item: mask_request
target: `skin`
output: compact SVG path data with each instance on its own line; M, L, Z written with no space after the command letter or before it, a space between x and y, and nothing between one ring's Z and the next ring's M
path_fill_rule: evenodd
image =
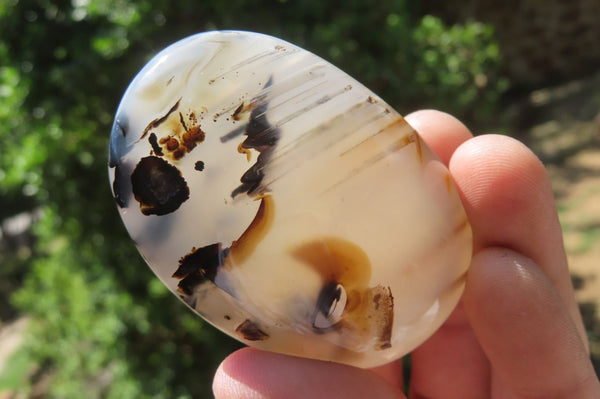
M505 136L485 135L474 137L462 123L448 114L425 109L405 117L449 168L459 190L474 233L474 254L462 300L447 322L428 340L412 353L412 372L409 398L479 399L484 398L517 399L600 398L600 384L591 364L586 334L574 295L550 182L544 167L534 154L518 141ZM213 389L216 398L404 398L401 361L369 370L364 370L336 363L297 358L246 348L232 354L223 361L215 375Z

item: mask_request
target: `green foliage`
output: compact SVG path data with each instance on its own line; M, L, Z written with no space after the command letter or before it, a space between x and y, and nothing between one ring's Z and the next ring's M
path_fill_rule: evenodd
M75 246L68 235L56 235L55 215L47 209L44 217L37 226L37 235L42 238L39 246L47 250L47 254L35 261L24 286L13 298L16 305L27 310L34 318L31 330L34 337L27 348L31 356L39 362L45 376L51 378L50 397L77 398L85 391L87 397L138 398L142 396L165 397L185 397L188 393L207 390L212 369L201 364L213 365L232 347L208 351L216 339L214 331L208 331L163 288L157 288L156 279L149 280L144 267L127 245L115 243L110 254L104 257L98 254L103 239L98 235ZM136 274L141 281L130 281L130 287L124 287L120 270L107 267L113 256L123 268L132 268L129 280ZM176 331L170 331L169 325L176 328L185 327L185 334L179 336ZM125 243L124 237L118 237Z
M0 392L13 391L18 389L26 383L25 377L31 365L31 360L24 350L19 350L12 354L7 360L6 364L10 365L0 377Z
M508 87L508 80L500 76L498 67L500 63L500 52L498 44L494 39L493 28L489 25L473 22L466 25L456 25L448 28L437 18L425 15L414 32L416 47L418 51L414 79L415 84L424 95L432 100L432 106L445 108L452 113L462 114L468 117L482 119L491 114L498 103L500 96Z
M246 29L276 35L310 49L349 72L404 113L423 106L443 108L462 115L481 117L494 110L494 105L507 84L499 76L500 58L491 27L476 23L446 28L437 18L420 16L410 1L384 1L375 8L370 1L277 1L239 0L209 2L150 0L0 0L0 221L22 212L42 212L35 226L35 238L24 253L14 257L1 246L2 278L20 286L11 301L22 311L33 316L27 355L37 366L32 382L45 377L49 382L50 397L75 398L205 397L210 390L211 376L221 358L238 346L185 309L158 281L144 265L118 218L107 183L106 152L113 113L129 81L152 55L171 42L198 31L212 29Z

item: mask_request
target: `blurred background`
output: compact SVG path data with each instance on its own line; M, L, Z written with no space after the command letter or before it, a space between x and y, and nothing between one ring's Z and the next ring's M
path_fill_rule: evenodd
M155 53L177 39L205 30L222 29L252 30L278 36L313 51L345 70L381 96L402 114L424 107L437 108L458 115L476 133L510 134L528 144L546 164L554 186L578 300L584 315L597 371L600 363L600 325L597 307L600 295L600 43L600 3L596 0L497 1L487 0L385 0L374 4L367 0L322 1L318 0L231 0L227 1L159 0L0 0L0 398L210 398L211 377L220 360L239 345L202 322L164 288L142 261L119 219L107 182L107 147L113 115L130 80Z

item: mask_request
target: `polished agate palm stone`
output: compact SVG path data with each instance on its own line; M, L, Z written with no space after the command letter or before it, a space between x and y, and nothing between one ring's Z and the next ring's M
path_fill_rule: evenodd
M196 312L217 328L251 346L281 353L371 367L395 360L421 344L443 323L460 299L471 254L471 230L449 172L406 121L379 97L329 63L307 51L279 39L256 33L225 31L198 34L174 44L157 54L132 81L119 106L111 135L109 169L113 193L125 225L145 260L164 284Z

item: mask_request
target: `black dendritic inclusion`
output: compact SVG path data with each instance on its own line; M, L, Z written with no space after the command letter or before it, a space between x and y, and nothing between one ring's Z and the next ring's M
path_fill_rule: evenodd
M112 183L112 187L115 200L118 206L122 208L126 207L128 204L130 195L127 180L128 176L120 162L121 156L132 148L127 146L125 139L128 130L127 125L127 118L123 116L118 116L112 127L109 145L109 167L115 169L114 179Z
M312 325L316 332L323 333L335 330L335 323L330 323L328 320L330 316L331 309L335 307L340 300L342 292L342 288L337 282L333 281L324 285L319 294L314 312L312 316ZM325 320L329 322L325 326L323 322Z
M124 208L128 206L128 200L130 196L128 188L125 184L127 177L123 167L118 164L115 168L115 174L112 186L115 200L119 207Z
M155 133L151 133L149 137L149 141L156 155L161 156L163 156L164 155L162 149L159 144Z
M145 215L164 215L172 212L178 209L182 203L186 201L189 197L189 189L186 182L181 173L177 168L166 161L155 156L149 156L141 159L137 165L131 176L132 190L135 198L140 204L141 212Z
M191 252L180 259L178 270L171 276L181 280L178 285L179 290L186 295L192 295L195 287L205 282L210 281L214 283L218 269L224 262L224 260L230 249L222 249L220 243L216 243L197 249L192 249Z
M203 171L205 166L205 165L203 161L197 161L194 166L194 169L198 171Z
M127 136L127 119L122 116L117 118L112 127L109 145L109 167L115 167L118 165L120 158L124 151L126 152L131 149L126 145L125 137Z
M256 100L260 104L251 112L249 120L244 133L247 137L240 146L245 149L254 149L259 152L257 160L243 175L240 180L242 184L235 189L231 194L232 198L242 193L254 194L260 186L264 177L263 170L271 158L277 143L280 137L280 130L276 127L271 125L267 119L266 115L268 104L265 100L260 98ZM272 76L265 85L265 88L272 84Z

